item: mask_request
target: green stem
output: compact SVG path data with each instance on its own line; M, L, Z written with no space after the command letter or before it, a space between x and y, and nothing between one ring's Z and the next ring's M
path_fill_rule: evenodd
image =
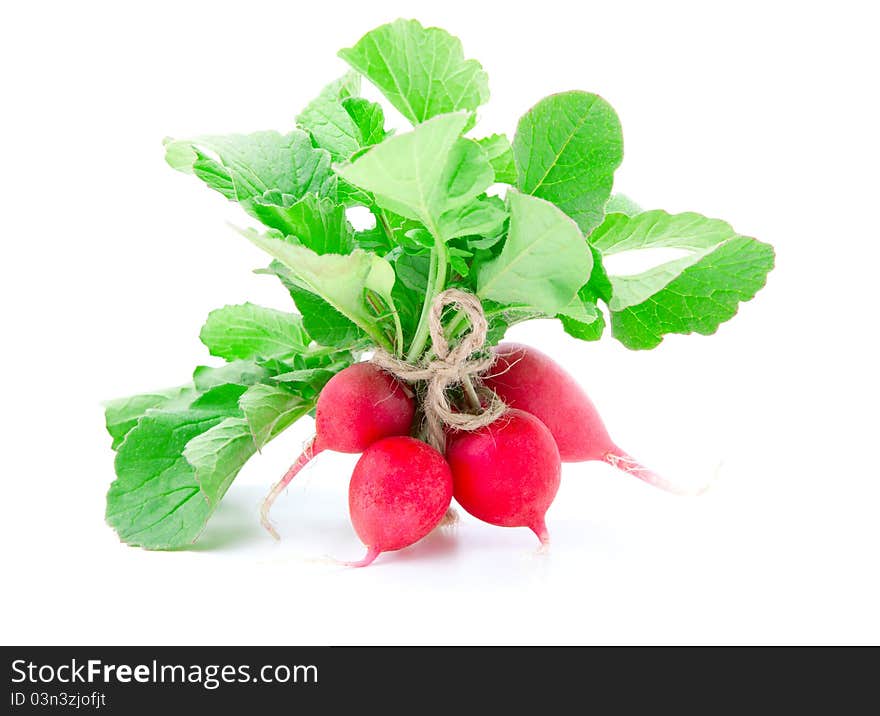
M367 333L373 341L379 346L390 353L394 353L394 348L391 343L391 342L383 333L371 330Z
M392 312L395 328L395 356L401 357L405 347L401 320L397 311L396 307ZM395 246L396 243L392 229L384 209L378 207L377 219L382 228L390 246Z
M447 327L446 335L448 340L453 340L467 323L466 315L462 312L458 310L455 315Z
M379 305L374 297L368 293L366 298L368 302L378 316L384 316L390 314L394 322L395 333L393 337L388 336L390 346L390 341L394 340L394 354L398 357L402 355L403 347L403 338L402 325L396 307L392 305L383 307Z
M416 332L406 358L406 362L413 363L420 358L425 349L429 335L429 327L431 307L437 295L442 292L445 286L448 261L448 252L445 242L435 237L434 247L431 252L428 281L425 298Z
M469 375L462 376L462 382L469 405L471 409L476 412L480 412L482 409L482 405L471 380Z
M395 326L395 356L400 357L402 356L404 349L404 339L402 325L397 309L393 308L392 313Z
M463 312L458 311L449 323L445 331L447 339L450 343L454 342L461 332L468 324L466 316ZM484 315L488 319L493 316L503 313L504 309L502 308L488 311L485 311ZM427 356L429 359L434 357L433 353L429 351Z
M384 308L384 307L379 304L373 295L372 296L368 290L366 293L366 299L370 306L373 310L377 317L380 317L387 313ZM391 339L386 331L382 334L385 335L389 345L392 339Z
M395 246L396 244L393 234L393 231L389 223L386 215L384 209L379 208L377 217L391 246Z

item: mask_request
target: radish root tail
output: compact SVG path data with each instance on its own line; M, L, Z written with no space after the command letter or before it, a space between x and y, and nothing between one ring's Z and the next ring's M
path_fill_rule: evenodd
M446 511L435 529L453 527L458 524L459 518L458 514L454 508L450 507Z
M642 464L630 455L616 447L614 451L609 451L603 457L603 461L614 467L638 478L646 483L670 493L681 496L700 496L709 488L710 482L696 488L687 488L676 484L659 475Z
M346 566L357 568L369 566L377 558L382 551L374 547L368 547L368 550L365 556L359 561L351 561L342 563Z
M545 553L549 551L550 541L550 537L543 516L538 523L530 527L540 541L541 545L539 549L539 553Z
M455 509L451 507L449 507L435 527L432 529L431 534L439 533L445 530L451 530L458 526L459 516Z
M262 525L275 540L280 540L280 536L270 521L269 515L271 508L277 497L281 494L296 475L315 457L321 452L321 448L316 446L316 440L314 437L306 446L302 453L279 481L273 487L263 502L260 511L260 520Z

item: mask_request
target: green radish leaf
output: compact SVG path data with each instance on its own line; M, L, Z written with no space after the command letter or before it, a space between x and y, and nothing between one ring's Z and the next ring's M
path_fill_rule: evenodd
M400 284L414 293L419 294L423 297L427 289L429 269L429 257L425 255L416 255L404 253L395 259L395 270Z
M375 29L363 36L354 47L341 50L339 56L374 84L397 109L413 124L418 124L438 115L461 110L474 110L488 100L489 95L487 75L476 60L465 60L460 41L440 28L425 28L417 21L400 19Z
M161 408L170 409L177 407L186 407L196 397L196 393L192 386L188 385L108 401L104 404L106 428L112 439L112 449L117 450L129 432L136 426L138 421L148 410Z
M191 439L184 448L183 457L193 470L193 476L202 497L206 502L209 511L204 521L212 514L242 467L255 454L257 447L249 421L245 418L231 417L223 420L215 426Z
M584 286L579 291L572 303L557 316L560 320L566 333L581 340L588 341L599 340L604 332L605 324L604 316L596 303L597 297L588 286Z
M430 260L428 255L402 252L395 257L394 264L397 279L392 293L402 325L406 344L410 342L416 331L428 284L429 268Z
M318 395L328 381L341 370L351 364L351 361L340 361L327 367L320 367L300 369L281 374L273 378L276 382L290 387L293 392L303 397L310 396L316 399Z
M360 328L321 297L303 288L295 282L291 271L280 261L274 260L267 269L260 271L274 275L279 279L288 291L302 316L304 328L314 341L323 346L346 347L351 345L363 338L365 334Z
M313 147L306 132L295 130L285 135L272 131L259 132L247 135L205 136L189 140L165 139L166 160L170 166L182 172L196 175L210 187L232 200L244 203L245 208L249 208L247 201L273 190L298 198L309 192L324 196L336 196L336 177L332 174L330 154L324 150Z
M206 496L200 489L194 468L182 454L189 441L223 421L223 412L199 410L178 410L174 411L153 411L142 417L118 450L115 462L117 478L112 484L107 496L106 520L126 543L153 549L167 549L190 544L199 536L212 511Z
M590 294L587 292L582 293L583 287L575 295L571 302L559 312L559 317L564 318L569 318L580 323L590 324L596 321L601 315L597 307L594 299L590 300Z
M359 133L360 148L371 146L385 140L390 134L385 128L385 116L381 105L361 97L350 97L342 100L342 105L357 128ZM344 159L349 159L351 155L347 155Z
M490 197L483 195L474 200L466 206L455 212L449 212L441 217L440 227L441 235L447 240L460 237L499 237L503 230L504 224L508 217L503 201L496 197Z
M218 367L206 366L197 366L193 373L193 383L197 391L204 392L221 385L230 384L245 386L253 385L271 377L272 371L250 360L236 360Z
M229 417L189 441L183 451L183 456L192 468L201 493L205 497L211 512L215 509L242 467L258 450L314 407L314 401L308 401L284 389L263 385L256 385L248 389L240 398L239 405L245 417Z
M303 327L301 316L246 303L241 305L231 305L211 312L200 333L200 339L208 348L211 354L229 361L289 356L307 350L310 340Z
M337 178L337 188L336 199L346 207L363 206L371 209L375 204L373 197L367 192L343 180Z
M320 378L325 374L333 375L336 371L326 368L309 368L290 371L276 376L273 380L283 383L306 383L316 378Z
M355 234L345 215L345 207L329 199L308 194L301 199L291 203L285 198L267 194L263 199L274 205L254 203L254 214L264 223L279 230L286 235L295 237L296 242L320 254L348 254L355 248ZM320 297L297 284L286 267L276 259L266 271L277 276L288 290L302 316L303 324L306 330L315 341L326 346L342 346L349 345L364 335L356 325Z
M591 242L605 257L626 251L657 248L687 249L688 254L635 275L623 276L611 275L612 295L609 302L612 321L612 334L626 346L635 349L653 348L669 333L687 334L695 332L705 335L714 333L719 325L734 316L740 302L750 300L765 283L767 274L774 266L773 248L752 238L739 235L724 221L707 218L695 213L670 214L660 210L644 212L632 217L619 213L610 214L591 237Z
M500 254L495 258L480 265L477 280L477 292L480 297L501 303L531 308L549 316L554 316L569 305L590 273L592 262L590 250L576 224L552 204L546 201L511 190L508 194L510 217L509 233Z
M468 259L473 258L473 253L469 251L455 247L449 247L449 263L453 270L462 277L465 278L469 275L470 267Z
M504 315L500 314L492 317L489 321L489 325L486 340L486 344L490 347L497 345L503 340L510 325L504 319Z
M507 137L503 134L495 134L488 137L476 140L486 153L495 174L495 181L515 185L517 181L517 171L512 147Z
M345 347L350 346L362 339L365 335L364 331L322 298L291 283L287 286L297 307L302 313L305 326L315 341L321 345L336 347Z
M430 251L434 246L434 240L430 233L427 229L420 227L406 232L401 243L404 250L415 252Z
M379 223L373 227L355 232L355 243L357 247L387 258L389 253L394 250L397 246Z
M393 137L370 149L351 163L333 166L337 173L348 182L373 194L378 205L411 220L419 221L438 239L446 241L457 236L475 233L504 221L496 206L479 196L493 183L494 174L485 151L473 141L459 138L469 120L465 113L440 115L423 123L410 132Z
M320 254L332 253L343 254L350 253L354 248L354 231L346 218L345 207L329 198L308 194L299 199L276 192L268 192L261 197L255 198L252 204L252 214L267 226L278 230L285 235L295 237L300 244Z
M287 389L261 384L250 387L242 396L239 403L249 427L249 432L258 450L312 409L316 396L311 399L307 399ZM324 384L335 373L324 370ZM312 376L312 380L319 377L317 373ZM282 380L280 375L275 380Z
M192 468L201 493L205 496L211 511L215 509L242 467L253 454L313 408L315 399L308 400L285 389L266 385L254 385L240 396L239 405L244 417L229 417L189 441L184 448L183 455Z
M611 300L612 286L603 265L601 253L596 248L591 246L593 265L589 281L578 292L574 301L575 305L571 305L558 316L566 332L573 337L586 341L592 341L599 340L604 332L605 324L605 318L597 304L599 298L606 302Z
M380 345L387 348L390 344L380 331L376 314L366 298L366 290L374 291L393 310L393 302L391 294L395 279L394 269L387 261L375 255L358 249L347 255L329 254L321 255L310 249L287 240L277 235L263 235L250 228L240 232L253 243L271 255L285 266L289 280L304 290L319 296L337 311L349 319Z
M306 400L282 388L258 385L249 388L227 384L212 388L186 407L175 403L173 409L151 409L141 416L119 448L115 463L117 477L107 495L107 520L125 543L150 549L173 549L187 546L197 539L220 500L243 465L255 452L289 425L314 407L314 399Z
M360 128L343 105L344 100L357 96L360 90L360 75L351 71L345 75L324 87L319 94L296 118L297 124L311 135L314 145L329 152L334 161L347 159L364 145Z
M172 411L185 409L194 404L203 407L207 405L233 405L246 388L271 378L278 379L277 372L289 372L290 366L283 364L273 365L274 370L249 360L237 360L218 367L199 366L194 370L191 384L108 401L104 404L107 430L113 440L112 449L116 450L142 417L149 412L157 410ZM212 389L222 387L219 393Z
M590 244L590 248L593 259L593 266L588 283L585 287L594 298L593 300L600 299L606 303L610 303L613 292L613 286L603 263L602 253L594 245Z
M620 123L612 107L599 96L578 90L549 96L542 100L520 119L512 145L517 168L518 188L523 192L551 201L574 219L586 235L600 224L611 192L614 172L623 160L623 145Z
M373 206L372 210L376 220L376 226L366 231L356 232L355 241L359 247L385 256L407 242L407 233L416 230L425 230L424 226L418 222L377 206Z
M644 211L637 203L627 196L622 194L613 194L605 205L605 214L616 213L622 213L628 216L634 216Z
M249 386L230 383L224 383L212 387L198 395L188 408L195 410L220 411L225 415L237 414L239 410L238 402Z
M466 241L468 248L477 251L490 249L495 246L506 236L502 226L502 230L497 233L479 237L473 236L467 237ZM490 197L494 200L498 197Z
M488 345L495 345L501 341L510 327L519 323L535 319L546 318L545 314L528 306L503 305L490 300L482 301L489 327L487 338Z
M454 255L449 255L449 264L454 272L463 278L467 277L469 273L469 265L465 259Z
M308 131L317 147L327 150L333 159L339 161L347 160L364 148L383 141L388 135L384 128L384 113L380 105L357 96L360 86L360 75L352 71L324 88L320 94L297 118L300 126ZM343 205L363 204L368 206L373 202L368 194L342 181L337 187L337 197ZM258 216L263 223L289 233L284 226L269 222L262 216Z

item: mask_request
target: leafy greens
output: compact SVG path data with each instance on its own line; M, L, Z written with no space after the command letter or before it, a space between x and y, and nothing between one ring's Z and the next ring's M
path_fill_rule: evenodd
M115 455L116 478L107 495L107 519L125 543L152 549L178 549L194 542L246 461L286 428L313 410L321 389L332 376L377 346L411 362L420 362L431 351L428 320L433 299L447 287L459 287L480 297L490 326L488 341L497 343L512 324L538 318L558 320L569 335L588 342L599 339L609 321L612 336L631 349L655 348L667 334L712 333L763 286L775 259L772 247L734 231L727 223L696 214L647 211L612 190L614 175L624 156L621 125L612 107L598 95L573 90L543 98L518 121L514 135L476 133L477 111L489 98L487 75L478 61L466 57L459 40L439 28L426 28L414 20L398 20L372 30L339 55L352 69L326 86L300 111L291 130L164 140L170 167L193 176L243 209L245 217L262 225L239 230L269 261L258 273L276 277L290 293L296 313L244 303L210 312L199 336L211 355L226 361L220 366L197 366L188 384L107 402L106 423ZM607 272L605 260L612 255L658 248L676 249L685 254L632 276ZM396 132L387 127L383 105L360 96L365 79L413 126ZM357 230L348 219L351 207L363 207L376 220L373 227ZM446 334L452 339L466 328L460 315L446 315Z

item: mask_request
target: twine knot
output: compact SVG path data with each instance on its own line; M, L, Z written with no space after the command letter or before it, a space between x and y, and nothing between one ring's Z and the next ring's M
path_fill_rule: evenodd
M410 364L380 349L374 355L372 362L406 383L426 382L423 404L429 444L444 453L446 426L459 430L472 431L494 422L506 409L506 405L491 391L481 389L477 375L490 368L495 359L491 352L483 350L488 330L488 325L479 299L472 294L456 289L448 289L437 295L432 304L429 316L429 327L434 358L420 364ZM442 323L442 314L445 306L453 305L466 316L470 324L470 330L451 348L445 336ZM463 386L474 413L454 411L447 394L448 389L458 384Z

